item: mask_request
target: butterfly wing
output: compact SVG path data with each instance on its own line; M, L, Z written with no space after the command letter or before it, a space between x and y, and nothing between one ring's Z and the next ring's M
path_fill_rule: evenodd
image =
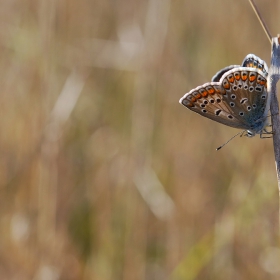
M268 68L266 62L261 59L253 54L248 54L244 59L242 63L242 67L246 67L255 68L260 69L266 78L268 75Z
M211 82L198 87L187 93L180 99L180 103L189 109L205 117L225 125L233 127L242 129L246 129L246 125L245 125L233 116L233 112L230 106L224 100L224 96L227 92L221 87L220 83Z
M268 68L266 62L261 59L253 54L248 54L244 59L241 66L239 65L231 65L224 68L219 71L212 77L211 81L214 82L219 82L222 76L227 72L235 68L241 67L245 67L256 68L262 71L266 78L268 75Z
M263 119L267 97L266 84L266 79L261 70L253 68L243 67L236 67L224 73L219 82L211 82L198 87L186 94L180 99L180 103L196 113L220 123L236 128L245 129L258 130L260 125L263 125L264 120Z
M232 65L228 66L224 68L219 71L212 77L211 82L219 82L221 78L224 74L230 70L232 70L232 69L240 67L240 65Z
M232 113L239 122L244 124L245 129L248 129L258 133L262 130L267 120L267 104L268 96L266 87L267 83L265 73L257 68L241 67L230 70L224 74L220 80L221 86L226 92L223 96L224 102L230 106Z

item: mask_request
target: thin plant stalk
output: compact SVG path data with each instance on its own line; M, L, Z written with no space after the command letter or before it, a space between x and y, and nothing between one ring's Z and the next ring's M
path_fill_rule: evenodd
M268 93L271 97L271 106L270 108L271 112L271 116L273 136L273 142L276 168L278 185L279 193L279 231L280 229L280 127L279 110L279 106L277 96L277 90L276 85L280 77L280 36L273 38L272 42L271 65L269 71L269 75L267 87L268 89Z
M272 37L270 32L268 28L259 11L254 1L255 0L249 0L250 5L251 3L252 8L254 11L262 27L270 42L271 44L272 42Z
M253 0L249 0L250 3L267 36L272 45L271 56L271 65L269 69L269 74L267 83L267 87L268 93L271 97L270 112L271 110L271 119L273 135L273 142L275 158L276 169L278 185L279 195L279 234L280 232L280 127L279 110L279 106L277 96L277 89L276 85L280 77L280 34L276 37L272 38L271 34L260 13L256 5Z

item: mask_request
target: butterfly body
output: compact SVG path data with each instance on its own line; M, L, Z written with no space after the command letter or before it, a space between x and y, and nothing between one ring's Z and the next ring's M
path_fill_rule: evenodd
M264 61L254 55L250 54L245 57L242 66L236 65L229 66L221 70L212 78L212 82L205 84L194 89L187 93L180 99L180 103L189 109L203 116L228 126L245 130L247 131L247 136L251 137L257 134L261 134L266 133L265 127L268 125L268 114L270 103L270 97L267 92L267 81L268 69Z

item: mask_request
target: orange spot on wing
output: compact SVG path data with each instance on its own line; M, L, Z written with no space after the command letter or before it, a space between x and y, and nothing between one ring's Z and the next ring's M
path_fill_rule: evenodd
M234 75L236 80L240 80L241 77L239 72L236 72Z
M242 73L241 77L244 82L248 77L247 73Z
M190 102L186 103L188 104L184 104L185 106L189 108L194 107L194 104Z
M230 88L230 84L228 82L224 82L223 85L225 89L229 89Z
M256 75L250 75L249 78L250 83L251 82L255 81L256 77Z
M202 89L199 91L203 97L207 97L208 96L208 92L204 89Z
M205 89L208 91L207 92L211 95L212 95L216 92L215 91L213 87L209 87Z
M197 100L201 98L203 96L198 92L194 92L193 95L196 99Z

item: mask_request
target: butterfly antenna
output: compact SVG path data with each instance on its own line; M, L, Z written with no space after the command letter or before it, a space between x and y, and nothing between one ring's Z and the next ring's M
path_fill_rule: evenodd
M237 136L239 135L243 136L244 132L246 132L246 130L242 131L238 133L232 137L226 142L222 145L215 149L218 151L219 150L227 144Z

